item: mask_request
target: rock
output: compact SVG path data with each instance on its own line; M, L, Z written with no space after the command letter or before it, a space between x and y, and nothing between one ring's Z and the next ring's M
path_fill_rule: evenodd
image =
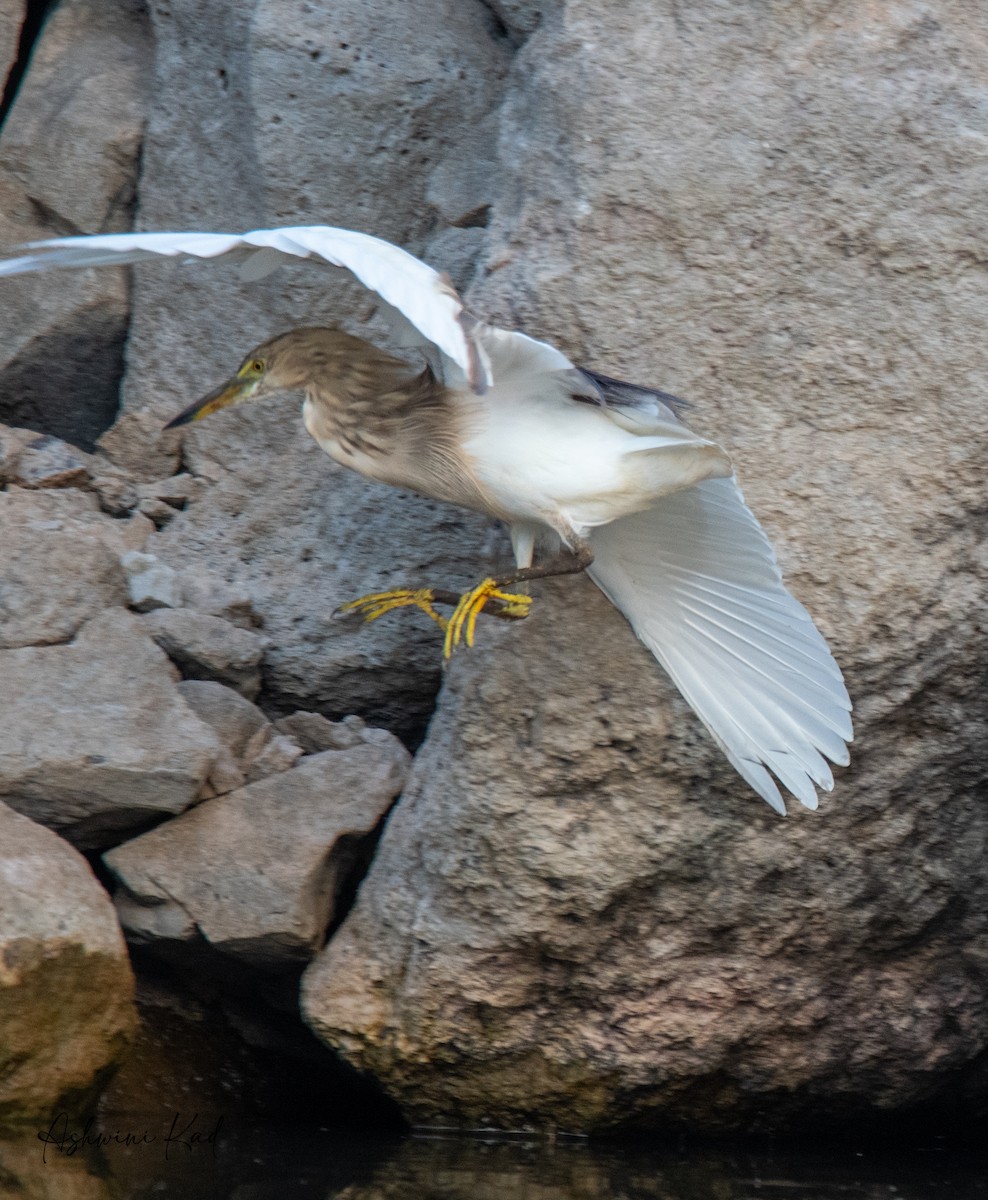
M185 680L178 684L178 691L186 703L199 718L212 729L221 743L238 759L244 758L247 747L258 732L270 725L263 712L238 692L218 682L201 680Z
M158 50L141 189L141 218L149 227L247 228L302 219L334 221L434 250L470 291L477 314L549 339L586 364L688 396L694 426L726 443L796 593L814 613L847 670L858 722L853 762L820 814L776 822L743 788L613 610L584 580L545 586L532 618L514 627L483 623L477 652L452 664L441 710L357 907L306 984L310 1017L325 1038L380 1076L417 1118L728 1130L809 1126L942 1099L961 1072L973 1113L984 1112L985 996L984 776L985 404L983 183L986 18L958 0L863 7L540 3L335 5L332 12L182 1L153 7ZM247 599L269 637L265 701L272 712L369 713L413 739L423 736L440 682L438 632L415 612L355 630L329 620L340 601L401 582L467 584L486 572L488 523L345 475L309 443L288 403L237 407L178 435L160 424L232 371L250 344L300 321L335 320L375 335L374 301L353 284L301 265L252 288L203 266L136 270L124 417L100 444L105 460L154 483L184 465L204 486L147 547L185 578L204 570ZM31 305L10 292L11 354L94 275L27 280ZM3 220L28 229L38 216L20 185L0 197ZM480 137L495 112L498 137Z
M62 642L72 637L85 622L109 607L126 603L127 588L119 560L124 522L114 522L97 511L93 496L73 491L36 492L12 490L0 493L0 539L3 545L3 569L0 578L0 648Z
M244 761L247 782L253 782L277 773L290 769L303 754L303 748L291 737L284 734L274 734L270 728L260 730L251 740L245 750Z
M50 15L33 50L29 69L5 122L0 157L0 243L8 247L59 234L127 229L131 224L143 130L143 94L150 64L145 5L133 0L107 7L98 0L66 0ZM111 423L118 408L128 310L126 281L120 272L71 272L54 291L34 276L10 281L0 342L0 412L7 421L57 436L90 451L98 434Z
M201 939L224 954L262 969L281 969L306 961L322 943L342 887L407 775L408 754L394 738L386 748L365 745L309 756L291 770L251 784L229 795L206 801L188 813L108 853L104 860L123 885L116 898L121 919L130 938L138 943L186 949L186 962L201 959Z
M249 589L229 583L221 577L205 569L193 560L193 564L182 569L182 589L184 605L221 618L242 629L254 630L263 626L263 617L256 611Z
M143 620L144 628L179 668L186 679L209 679L229 685L250 699L258 694L261 684L260 666L267 640L255 632L240 628L220 618L185 608L160 608L147 613Z
M396 506L386 490L335 466L291 420L262 449L254 431L248 433L239 470L211 488L207 501L192 505L149 540L148 549L183 575L191 563L229 581L231 587L249 596L269 641L264 660L265 702L276 713L311 708L338 718L354 712L411 740L418 740L431 712L441 673L441 633L419 613L399 612L393 620L364 625L335 620L332 614L340 604L363 593L414 582L459 588L489 573L493 558L483 552L490 524L481 518L401 493ZM291 478L292 487L270 487L271 479Z
M17 59L19 39L25 14L23 0L0 0L0 70L5 80Z
M112 467L125 472L135 480L154 480L173 473L179 468L181 439L179 433L164 430L161 420L147 412L125 412L118 417L114 424L99 437L96 448Z
M528 622L482 633L484 650L455 663L405 796L390 820L354 911L305 978L304 1007L314 1028L357 1067L374 1072L414 1122L574 1128L802 1128L925 1104L945 1109L959 1077L985 1102L988 887L979 862L986 836L983 751L988 725L983 691L985 558L983 473L988 413L968 381L986 374L979 167L966 147L988 145L982 61L988 29L964 4L884 6L848 23L806 11L799 29L766 9L640 3L578 6L547 19L521 50L500 133L501 189L491 211L486 278L470 293L471 308L552 340L600 370L664 387L696 403L691 422L729 447L752 507L766 522L791 585L830 637L857 706L852 763L818 817L796 812L783 824L759 809L615 614L585 580L549 585ZM942 337L952 329L947 382ZM940 396L952 394L948 431Z
M159 818L180 812L195 800L219 752L213 733L196 718L174 689L174 668L128 613L117 608L89 621L69 645L7 650L0 659L6 706L0 729L0 798L17 810L53 828L81 848L103 847Z
M122 517L130 515L137 506L138 500L136 486L130 476L112 467L107 468L101 462L95 469L97 473L92 477L91 484L92 490L97 494L102 509L113 516ZM149 525L154 524L148 520Z
M124 942L111 903L82 856L52 833L0 803L0 1125L41 1121L62 1105L76 1106L82 1093L91 1094L98 1079L120 1057L134 1024L133 980Z
M18 459L23 451L25 443L31 436L24 431L19 431L4 425L0 425L0 487L14 480L16 473Z
M24 440L16 464L16 468L11 472L10 481L22 487L30 489L83 487L89 479L89 456L58 438L47 434Z
M298 711L273 723L277 730L293 737L308 755L331 749L346 749L364 742L386 741L391 736L385 731L367 726L359 717L349 716L338 722L329 721L319 713Z
M159 608L176 608L181 604L182 594L178 574L174 569L159 560L155 555L134 550L121 555L120 563L127 576L130 606L139 612L150 612Z
M290 769L306 751L290 734L276 730L260 710L237 692L219 683L187 679L179 685L179 691L196 714L213 729L227 753L214 767L210 777L208 791L203 793L203 798L229 792L244 784Z

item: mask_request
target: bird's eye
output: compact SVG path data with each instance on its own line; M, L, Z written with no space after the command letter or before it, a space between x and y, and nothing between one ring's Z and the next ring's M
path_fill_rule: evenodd
M264 372L264 362L259 359L254 359L250 364L251 371L259 374Z

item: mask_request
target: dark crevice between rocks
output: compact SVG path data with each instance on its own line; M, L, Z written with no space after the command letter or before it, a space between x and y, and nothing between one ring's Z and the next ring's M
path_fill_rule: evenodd
M389 1134L407 1128L398 1108L373 1079L356 1071L316 1037L302 1019L299 1004L300 984L309 960L269 966L243 962L219 950L202 936L175 946L162 941L151 945L127 939L137 981L138 1033L118 1072L103 1093L99 1109L105 1118L115 1111L147 1107L149 1087L157 1104L188 1109L192 1096L196 1109L239 1121L250 1118L315 1120ZM371 863L389 814L385 814L370 833L339 838L327 860L333 916L325 941L334 934L352 908ZM122 887L97 850L84 852L95 874L111 897Z
M354 1070L318 1039L298 1017L297 999L300 971L286 972L260 981L258 973L228 959L221 980L214 971L189 970L189 959L171 965L160 955L132 945L140 1023L136 1037L101 1099L100 1112L139 1111L153 1106L197 1111L237 1124L250 1116L349 1125L381 1130L399 1130L405 1127L399 1112L374 1081Z
M128 325L127 313L101 306L78 312L60 328L38 336L25 346L0 374L0 422L49 434L92 454L99 436L112 426L118 414Z
M0 97L0 131L15 101L16 97L29 65L30 59L49 13L56 7L58 0L26 0L23 19L16 57L6 77Z
M299 686L284 687L262 666L262 691L253 701L272 722L300 710L318 713L331 721L339 721L350 715L359 716L369 725L392 732L413 755L424 741L438 702L443 677L441 669L411 674L400 667L369 667L341 672L335 678L336 689L347 698L344 706L327 703L317 695L305 693Z
M361 884L369 871L389 816L399 801L398 797L371 832L362 836L356 835L345 835L339 839L333 850L337 880L333 905L333 916L326 932L324 944L328 943L343 923L355 905Z

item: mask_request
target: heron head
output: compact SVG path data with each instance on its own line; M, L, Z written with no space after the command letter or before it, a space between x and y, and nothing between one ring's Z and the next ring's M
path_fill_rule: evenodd
M223 408L286 392L303 390L317 378L337 369L348 355L353 356L358 347L367 347L366 343L339 330L327 328L300 328L277 336L257 346L246 355L235 375L206 395L190 405L165 425L170 429L201 419Z

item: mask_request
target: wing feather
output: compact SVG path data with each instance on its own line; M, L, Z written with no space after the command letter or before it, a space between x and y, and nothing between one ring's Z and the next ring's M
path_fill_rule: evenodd
M590 531L595 558L588 573L629 620L639 637L653 652L744 779L778 812L786 809L772 775L807 808L817 807L817 787L830 791L834 780L827 760L842 765L848 762L846 742L852 740L851 705L839 668L805 608L785 590L772 548L732 477L713 479L666 497L647 510Z
M483 392L491 384L488 355L475 332L477 325L448 279L403 249L367 234L328 226L298 226L236 234L181 232L113 234L45 240L28 245L29 252L0 262L0 276L54 268L136 264L161 257L238 261L245 279L260 278L288 259L312 259L349 270L357 279L405 317L429 343L434 344L460 368L473 390Z

